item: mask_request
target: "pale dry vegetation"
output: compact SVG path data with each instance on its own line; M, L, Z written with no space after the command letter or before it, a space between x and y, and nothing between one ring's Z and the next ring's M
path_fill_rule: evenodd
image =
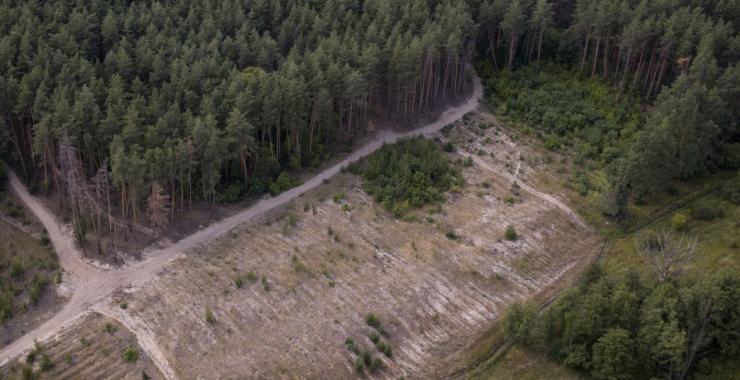
M150 359L146 357L137 344L136 337L124 327L111 319L92 313L78 321L51 341L36 344L36 348L29 354L5 366L0 373L2 378L19 379L25 378L42 379L113 379L118 380L163 379Z
M150 327L169 363L180 376L311 377L346 377L356 373L357 358L368 350L383 376L423 376L441 373L513 301L540 292L596 251L597 237L571 220L562 210L524 191L513 189L510 180L488 169L513 171L519 157L517 146L507 137L505 145L486 145L485 141L497 141L502 133L490 128L475 134L470 127L463 131L469 144L462 144L449 157L460 162L466 183L458 192L448 193L444 205L424 207L399 221L362 190L357 176L345 173L257 224L241 227L169 266L157 279L126 299L127 312ZM364 323L368 312L381 318L386 335L380 340L392 348L392 355L382 355ZM464 165L462 154L486 149L494 153L481 155L491 166L487 169L475 164ZM517 240L505 239L508 225L516 229ZM348 338L359 348L357 354L345 346ZM529 173L525 162L519 172Z

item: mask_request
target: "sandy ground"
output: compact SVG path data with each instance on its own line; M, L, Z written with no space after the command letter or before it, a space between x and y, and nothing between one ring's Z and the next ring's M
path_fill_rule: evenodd
M73 328L66 330L51 340L39 344L41 351L48 356L53 364L52 368L44 370L40 368L40 357L33 366L36 377L33 379L78 379L101 380L105 379L116 380L138 380L144 378L155 380L163 378L154 364L147 355L139 350L139 358L134 362L126 362L123 357L123 352L129 348L137 349L137 338L122 325L99 314L92 313L81 319ZM0 377L5 378L22 379L21 369L26 365L25 358L10 363L0 370Z
M347 338L383 362L383 368L368 376L375 378L434 378L442 375L450 363L513 301L532 296L555 282L596 250L600 239L557 197L539 191L527 185L535 170L522 157L522 148L506 135L489 129L478 136L471 127L459 125L454 128L461 142L451 160L473 159L473 164L463 170L468 185L460 193L451 193L441 209L421 210L414 220L402 221L392 218L360 189L358 179L346 173L261 219L261 223L242 226L189 253L188 257L172 264L152 282L137 291L120 295L133 322L147 326L177 378L350 378L357 375L352 366L358 356L344 345ZM392 358L380 354L368 336L373 330L364 323L366 313L378 314L388 335L382 339L393 347ZM504 240L504 229L511 224L521 237L516 241ZM215 318L211 323L205 319L209 310ZM511 191L515 177L519 190ZM457 238L447 238L451 230Z
M473 92L467 101L442 113L438 120L414 131L400 134L392 132L380 133L376 139L365 145L340 162L300 185L275 197L262 200L246 210L197 232L167 247L146 252L142 261L120 269L110 270L96 267L84 259L75 245L68 226L62 225L46 207L29 193L11 171L8 176L12 191L32 211L47 230L51 241L60 259L60 263L66 272L65 283L74 294L62 310L37 328L0 350L0 359L3 364L31 349L35 341L45 341L55 336L59 331L72 326L75 321L95 308L103 310L100 304L105 304L113 293L125 288L135 288L144 284L185 251L211 241L240 224L248 222L272 210L281 206L315 188L339 172L341 168L370 154L386 143L391 143L402 137L418 135L430 135L476 108L482 92L480 81L475 79ZM145 333L134 331L143 349L152 356L155 363L166 377L171 378L173 372L155 345L150 345Z

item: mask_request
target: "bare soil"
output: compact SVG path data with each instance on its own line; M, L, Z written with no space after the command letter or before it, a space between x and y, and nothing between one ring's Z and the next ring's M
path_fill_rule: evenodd
M428 378L443 375L452 358L458 358L513 301L536 295L550 286L598 249L599 237L560 206L558 198L549 199L523 190L513 191L511 177L516 175L522 184L530 178L532 167L520 159L522 148L496 128L482 130L460 125L454 130L464 142L450 159L463 161L473 154L486 165L474 164L464 169L467 186L458 193L451 193L442 208L423 210L410 221L395 220L360 189L357 177L344 173L265 218L261 224L241 227L167 267L155 281L123 298L133 319L144 322L152 332L168 362L180 377L317 378L344 378L356 376L352 364L357 356L343 344L348 337L382 361L384 367L372 377L391 378ZM379 353L367 335L373 330L364 323L366 313L377 314L389 336L382 338L394 348L390 359ZM511 224L521 237L516 241L504 240L504 229ZM208 310L215 316L212 322L205 320ZM450 230L457 238L448 238Z
M144 378L144 374L151 379L162 379L162 376L152 362L140 348L133 334L115 321L94 313L80 320L77 324L61 333L56 339L48 342L40 343L41 351L48 356L53 364L52 369L44 370L40 368L40 357L33 366L38 379L123 379L138 380ZM26 363L26 358L20 358L2 368L0 377L21 378L21 372ZM139 358L133 362L124 361L123 352L131 347L139 353Z

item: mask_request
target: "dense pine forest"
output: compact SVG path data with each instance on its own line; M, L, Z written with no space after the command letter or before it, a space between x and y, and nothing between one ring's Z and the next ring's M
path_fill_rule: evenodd
M610 0L570 1L515 1L482 1L475 16L479 29L478 50L484 63L479 70L495 96L488 104L504 114L514 112L514 119L526 122L554 148L565 142L577 150L578 155L597 160L609 173L609 189L605 192L604 211L617 219L624 219L627 202L664 189L670 179L689 179L720 170L740 167L740 36L738 32L740 5L735 1L616 1ZM540 97L528 92L546 86L545 94L559 83L558 96ZM571 71L545 70L548 74L539 74L545 61L567 66ZM597 79L600 83L584 88L577 83L578 79ZM635 110L635 99L643 105L641 110ZM529 65L524 73L517 69ZM590 92L603 84L609 86Z
M231 1L217 2L162 1L158 2L94 1L4 2L0 9L0 111L5 122L9 153L20 174L39 191L65 193L78 231L84 231L88 224L98 231L113 204L123 217L138 223L147 215L163 221L162 214L188 208L194 200L227 201L277 188L272 182L282 170L316 166L334 151L369 131L373 117L407 122L440 101L463 93L472 55L475 26L465 1L325 1Z
M740 39L737 33L740 5L732 1L670 0L661 1L433 0L339 0L306 2L293 0L128 2L130 1L5 1L0 8L0 107L4 122L3 149L17 171L38 191L61 194L82 238L85 230L103 231L105 217L115 216L138 223L161 225L176 212L188 209L194 200L228 202L269 191L275 193L294 182L285 171L313 167L377 127L373 120L392 120L408 123L438 109L441 102L463 94L474 61L486 80L497 81L497 73L553 61L613 86L613 98L639 98L645 112L641 123L599 125L588 115L566 122L572 127L543 132L550 137L581 143L584 150L602 158L610 177L606 212L622 218L628 200L659 190L670 178L688 178L739 165ZM578 130L581 136L572 140L568 130Z

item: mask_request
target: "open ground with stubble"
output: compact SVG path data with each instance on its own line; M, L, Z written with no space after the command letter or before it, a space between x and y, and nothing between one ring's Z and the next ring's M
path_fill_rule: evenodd
M461 169L467 185L447 195L445 203L420 209L399 221L362 190L360 177L345 172L256 222L238 227L205 246L191 250L144 286L118 293L110 307L125 315L130 324L144 325L178 378L346 378L359 375L355 366L359 352L367 351L379 365L374 372L364 364L363 375L375 378L426 378L443 376L512 301L535 295L584 264L598 249L599 237L579 221L550 189L533 190L542 180L538 173L548 172L542 161L514 141L489 115L474 115L443 135L440 143L452 140L456 151L447 154ZM76 377L98 378L97 368L112 367L111 373L142 375L130 371L118 352L107 356L97 353L94 361L72 361ZM79 334L65 332L55 341L69 350L79 342ZM102 323L86 319L79 320L69 331L87 330L86 325ZM381 328L368 326L366 316L372 313L379 318ZM515 228L518 240L505 238L507 226ZM97 326L90 333L99 339L107 333ZM392 348L384 354L379 351L386 344ZM514 178L522 185L512 186Z

